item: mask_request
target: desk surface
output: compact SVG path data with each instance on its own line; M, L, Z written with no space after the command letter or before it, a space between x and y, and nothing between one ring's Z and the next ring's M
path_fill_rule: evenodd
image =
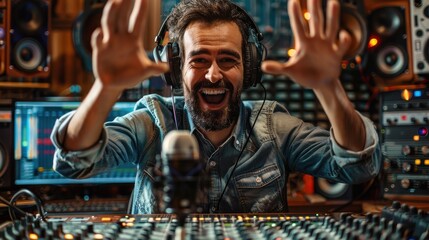
M429 212L429 200L421 199L396 199L388 200L390 199L378 200L358 200L354 201L344 200L327 200L322 197L315 195L298 195L288 200L289 206L289 211L299 213L307 213L322 212L326 213L333 212L358 212L363 213L368 212L372 212L376 213L381 211L383 207L392 205L393 201L397 200L402 204L406 204L423 210Z

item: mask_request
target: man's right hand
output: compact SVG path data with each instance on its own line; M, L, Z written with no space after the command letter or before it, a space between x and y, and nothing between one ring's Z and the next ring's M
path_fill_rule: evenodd
M104 7L103 14L101 20L101 27L95 30L92 36L91 44L93 49L92 59L96 81L100 81L104 88L121 91L127 88L131 88L135 86L140 82L152 76L159 75L168 71L168 64L164 63L159 64L152 61L148 58L143 44L143 40L145 32L145 24L148 7L148 0L109 0Z
M143 43L145 21L148 3L148 0L109 0L104 7L101 23L101 27L94 31L91 42L93 50L93 64L94 74L96 79L90 91L70 121L64 141L64 145L65 149L74 151L86 149L94 145L100 138L102 132L103 126L112 107L115 103L123 90L134 87L142 81L152 76L161 74L168 71L168 65L164 63L159 64L151 61L147 56Z

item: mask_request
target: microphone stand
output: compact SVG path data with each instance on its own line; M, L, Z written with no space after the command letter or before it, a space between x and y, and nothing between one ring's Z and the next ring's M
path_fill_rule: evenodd
M175 239L185 239L186 235L186 230L185 226L188 216L196 210L197 201L196 200L199 183L203 172L204 166L200 159L198 143L194 136L188 131L180 130L173 130L167 134L163 142L161 156L163 187L162 208L166 214L175 214L178 225L175 230Z

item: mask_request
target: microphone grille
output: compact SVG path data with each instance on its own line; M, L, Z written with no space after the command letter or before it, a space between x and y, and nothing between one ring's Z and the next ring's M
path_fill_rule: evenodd
M162 145L162 150L161 154L163 159L167 157L172 160L189 159L196 159L196 160L200 158L199 154L199 150L198 143L195 137L189 131L183 130L173 130L168 133L165 138Z

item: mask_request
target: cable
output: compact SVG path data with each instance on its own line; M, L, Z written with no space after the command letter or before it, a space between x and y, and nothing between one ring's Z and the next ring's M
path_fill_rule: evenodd
M219 207L227 187L238 165L238 163L247 145L254 128L255 125L262 110L266 100L266 90L262 83L263 82L259 82L260 86L262 87L264 91L264 95L263 102L260 108L249 132L249 134L247 138L245 143L242 148L239 155L235 161L233 169L226 182L220 197L217 203L216 211L219 211Z
M36 220L40 220L46 221L45 211L44 211L42 202L39 197L34 194L34 193L27 189L21 189L13 195L10 201L9 210L9 215L12 220L16 220L17 218L15 214L15 211L19 212L27 216L31 216ZM26 194L30 196L35 202L38 213L35 217L34 215L25 212L15 206L16 202L21 195L24 195L22 194ZM16 210L14 211L11 210Z
M178 125L176 112L175 103L174 91L175 91L172 85L171 87L171 98L173 111L173 115L176 128L176 130L179 130Z
M6 205L10 208L11 208L16 211L24 215L28 214L19 208L13 205L8 201L2 197L0 195L0 202L4 203Z

